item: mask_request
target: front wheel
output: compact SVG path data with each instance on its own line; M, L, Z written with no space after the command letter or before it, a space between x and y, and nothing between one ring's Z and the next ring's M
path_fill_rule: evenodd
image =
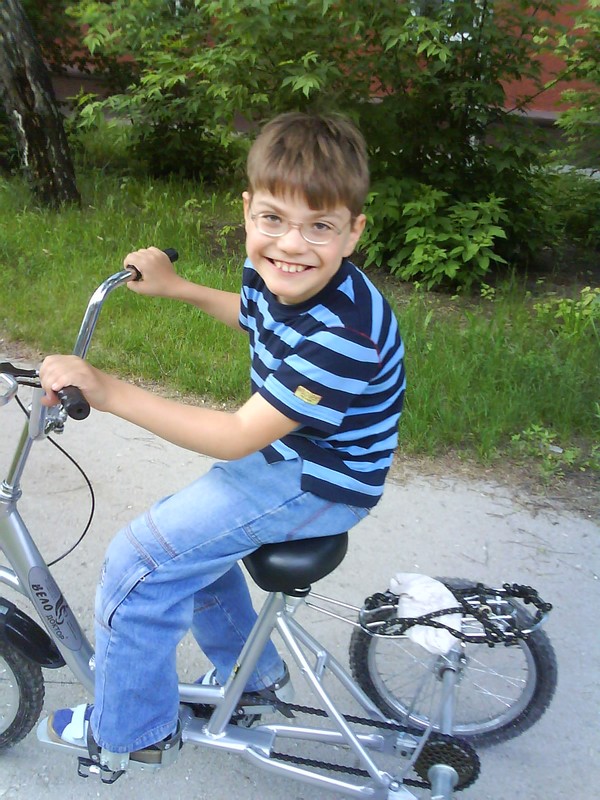
M554 693L557 679L557 668L555 654L547 636L542 630L536 630L525 639L519 639L510 644L500 644L490 647L485 643L459 643L463 657L457 683L453 733L481 746L495 744L520 735L539 719L549 704ZM433 655L406 637L372 636L360 628L355 628L350 643L350 666L355 679L365 692L386 715L412 727L422 729L428 726L430 719L434 720L434 730L439 729L435 721L441 698L443 657ZM510 599L509 603L520 628L528 628L534 620L517 601ZM474 585L466 581L442 579L449 589L464 588ZM387 610L386 617L394 616L394 612Z
M44 698L44 682L40 666L28 660L8 643L0 638L0 750L14 745L28 734L35 724L41 712Z

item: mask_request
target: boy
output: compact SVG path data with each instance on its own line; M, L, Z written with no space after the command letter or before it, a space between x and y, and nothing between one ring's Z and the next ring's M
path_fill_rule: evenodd
M163 500L117 535L108 550L96 597L96 704L55 712L47 728L54 738L115 753L131 753L137 761L179 734L175 647L189 628L214 666L203 682L225 683L256 617L238 561L265 543L343 533L356 524L378 502L396 444L404 391L403 348L394 317L382 295L349 260L366 222L362 209L369 181L365 143L357 130L345 119L294 113L282 115L265 126L252 147L247 164L249 187L243 196L247 256L240 295L193 284L177 275L167 257L155 247L130 253L124 261L140 270L143 280L127 284L135 292L185 301L250 336L252 395L236 413L188 406L157 396L105 374L73 356L50 356L42 365L41 378L49 404L57 402L56 391L67 385L77 385L94 408L113 413L181 446L223 460L191 486ZM247 692L268 687L284 698L290 676L272 643L264 650Z

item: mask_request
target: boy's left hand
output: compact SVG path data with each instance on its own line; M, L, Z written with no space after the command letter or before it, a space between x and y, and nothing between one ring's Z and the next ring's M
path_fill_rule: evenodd
M136 293L150 296L167 297L174 297L177 293L176 289L184 280L176 272L171 261L165 252L155 247L149 247L129 253L124 260L124 266L134 266L142 276L140 280L133 280L127 283L127 287Z

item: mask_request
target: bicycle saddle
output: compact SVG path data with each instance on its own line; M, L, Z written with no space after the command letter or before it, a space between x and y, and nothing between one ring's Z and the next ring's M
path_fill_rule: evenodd
M342 561L347 551L348 533L336 535L264 545L243 559L245 565L251 577L260 588L268 592L281 592L291 595L300 595L307 594L311 584L333 571Z

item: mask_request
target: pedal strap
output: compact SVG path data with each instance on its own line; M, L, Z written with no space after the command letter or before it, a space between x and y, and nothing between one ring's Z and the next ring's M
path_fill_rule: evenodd
M102 783L107 784L112 784L125 773L125 768L120 765L118 769L113 769L114 765L103 763L102 753L101 749L94 739L92 734L91 725L88 723L86 744L90 758L78 757L78 775L85 778L89 777L90 771L99 772ZM118 756L126 765L129 760L129 754L121 754ZM104 754L113 756L116 754Z
M92 761L99 763L100 759L100 748L94 739L91 730L91 725L88 725L87 734L87 744L88 752Z

